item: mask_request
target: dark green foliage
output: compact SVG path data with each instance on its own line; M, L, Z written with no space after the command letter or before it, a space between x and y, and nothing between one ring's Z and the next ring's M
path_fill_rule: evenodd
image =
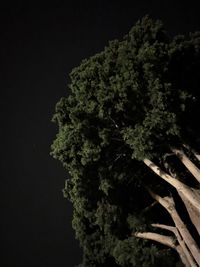
M83 262L80 267L136 266L140 267L161 266L175 266L175 256L169 250L148 241L143 241L131 236L131 232L149 229L149 224L159 219L158 213L150 209L147 213L144 208L151 204L151 199L143 186L145 184L166 191L168 187L163 187L153 175L147 171L141 161L144 157L153 158L160 158L163 153L168 151L169 144L178 144L192 134L194 142L198 142L197 134L198 130L190 120L198 110L199 98L199 79L198 74L200 63L200 33L195 33L188 36L178 36L171 40L167 36L161 22L153 21L147 17L143 17L121 41L114 40L100 53L82 62L80 66L73 69L70 75L71 81L69 85L70 93L68 97L62 99L57 103L53 121L59 125L59 131L53 144L51 153L53 157L61 161L71 176L66 182L64 194L74 205L73 226L83 251ZM164 211L160 207L159 216Z

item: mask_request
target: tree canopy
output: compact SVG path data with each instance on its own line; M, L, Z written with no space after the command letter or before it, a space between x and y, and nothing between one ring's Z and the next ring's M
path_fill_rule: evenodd
M180 35L170 38L160 21L155 21L146 16L140 20L136 24L122 40L114 40L109 43L102 52L82 61L80 65L72 70L70 74L69 94L57 103L53 120L58 126L58 133L52 145L52 156L61 161L70 175L65 184L64 194L73 204L73 219L72 224L83 251L83 260L79 267L124 266L133 267L174 266L178 261L177 253L162 244L150 241L146 238L140 238L133 233L156 231L152 224L156 222L171 224L173 220L160 205L156 205L148 191L153 189L162 196L173 195L180 213L184 214L180 199L175 188L160 178L144 163L146 159L153 162L169 173L178 175L181 181L197 189L198 185L193 177L188 179L190 173L182 167L172 148L176 147L182 151L199 167L199 161L188 145L197 148L200 144L199 126L196 118L200 108L200 78L199 74L200 66L200 32L192 33L184 36ZM161 229L159 233L163 234L166 231ZM189 216L182 217L188 221Z

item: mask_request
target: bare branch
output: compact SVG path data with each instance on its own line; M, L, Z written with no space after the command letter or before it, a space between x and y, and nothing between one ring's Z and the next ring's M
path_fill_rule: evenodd
M163 170L150 160L148 159L144 159L143 162L156 174L161 178L170 184L178 190L181 190L186 187L186 185L177 179L176 179L165 172Z
M150 190L148 190L152 197L160 203L168 212L173 220L174 224L175 224L176 228L180 233L181 238L182 238L190 251L192 255L196 261L199 265L200 267L200 251L198 246L188 230L186 226L183 222L178 213L175 207L175 205L174 201L172 197L162 197Z
M151 190L147 188L148 191L152 197L153 198L159 203L170 213L172 212L175 206L175 204L173 198L171 197L165 196L167 197L162 197L155 193Z
M183 151L179 149L171 148L171 149L174 153L180 160L189 171L196 179L200 184L200 171L196 166L186 155Z
M143 162L155 173L161 178L167 182L175 188L179 194L181 198L183 197L189 201L191 205L192 205L196 208L199 215L200 215L200 196L197 194L196 194L195 190L186 185L177 179L171 176L165 172L161 170L162 169L148 159L144 159Z
M176 227L172 226L164 225L165 224L160 224L156 223L155 225L155 223L150 225L154 226L153 227L162 229L170 231L174 233L175 235L177 231Z
M184 147L191 151L198 160L200 163L200 153L190 147L189 145L183 144Z
M154 227L170 231L174 233L176 237L179 244L180 245L176 247L176 249L179 254L181 258L183 263L187 266L195 267L197 266L190 252L186 246L184 241L179 233L179 232L176 227L172 226L171 226L160 224L156 223L158 224L150 224Z
M140 238L152 240L158 242L171 248L176 249L175 242L174 238L171 236L167 236L151 232L135 232L137 233L133 233L132 235Z

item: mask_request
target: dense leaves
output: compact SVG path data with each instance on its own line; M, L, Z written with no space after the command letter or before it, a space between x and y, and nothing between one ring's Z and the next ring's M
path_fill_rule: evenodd
M197 127L193 124L191 119L198 110L199 96L199 81L198 72L200 65L200 34L196 33L185 36L178 36L170 40L161 23L144 16L121 41L115 40L110 42L103 52L83 61L79 66L73 69L70 75L71 81L69 85L70 93L68 97L63 98L57 103L53 121L59 125L59 131L53 144L51 155L61 161L70 174L70 178L66 182L64 194L74 205L73 226L83 251L83 262L80 267L105 266L174 266L175 255L165 248L147 241L139 240L131 235L132 231L149 229L151 221L159 217L158 208L145 209L152 201L143 185L149 185L162 191L169 190L164 186L148 171L140 160L146 158L160 158L162 153L168 151L169 145L178 144L192 135L194 142L198 142Z

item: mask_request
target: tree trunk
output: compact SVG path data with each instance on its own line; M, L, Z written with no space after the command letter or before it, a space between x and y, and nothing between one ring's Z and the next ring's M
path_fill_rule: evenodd
M179 244L176 248L177 252L178 253L183 264L187 267L197 267L197 265L193 262L192 264L190 263L185 255L183 250L181 246Z
M161 178L167 182L175 188L180 196L181 197L185 196L183 197L186 199L187 199L190 204L195 207L199 215L200 215L200 195L199 190L190 188L190 187L178 180L179 179L174 178L165 172L161 170L158 166L151 161L147 159L144 159L144 163L155 173ZM180 194L181 192L181 196Z
M154 193L150 190L148 190L152 197L160 203L168 212L173 220L174 223L181 236L191 253L193 257L198 264L199 267L200 265L200 251L198 246L193 238L189 232L186 226L181 219L177 211L176 210L174 201L172 197L165 197L163 198L158 195Z
M175 149L170 149L174 152L184 165L189 171L196 179L198 182L199 184L200 182L200 171L196 166L185 154L182 150L177 149L173 148Z
M179 195L184 203L189 215L192 222L195 227L200 235L200 190L192 188L191 188L163 171L156 165L154 163L147 159L146 160L145 158L144 163L160 177L170 184L174 187L175 187Z
M178 252L181 259L185 266L197 267L195 266L197 266L190 252L186 246L185 242L184 241L181 237L181 236L178 231L176 227L160 224L152 224L152 226L158 228L167 230L173 232L176 237L180 247L177 246L177 252Z
M196 160L197 158L200 163L200 153L199 153L190 147L189 145L183 144L183 146L193 153L196 158Z
M173 237L171 236L167 236L151 232L137 232L132 235L141 238L150 240L155 241L176 250L178 253L182 261L186 267L196 267L196 264L190 264L184 253L184 252L181 246L179 245L175 245L175 241Z
M197 208L192 205L191 204L182 194L180 191L179 194L182 200L185 205L186 209L187 210L190 217L191 221L195 227L200 237L200 215Z
M200 161L200 154L198 153L196 153L194 152L195 157Z

